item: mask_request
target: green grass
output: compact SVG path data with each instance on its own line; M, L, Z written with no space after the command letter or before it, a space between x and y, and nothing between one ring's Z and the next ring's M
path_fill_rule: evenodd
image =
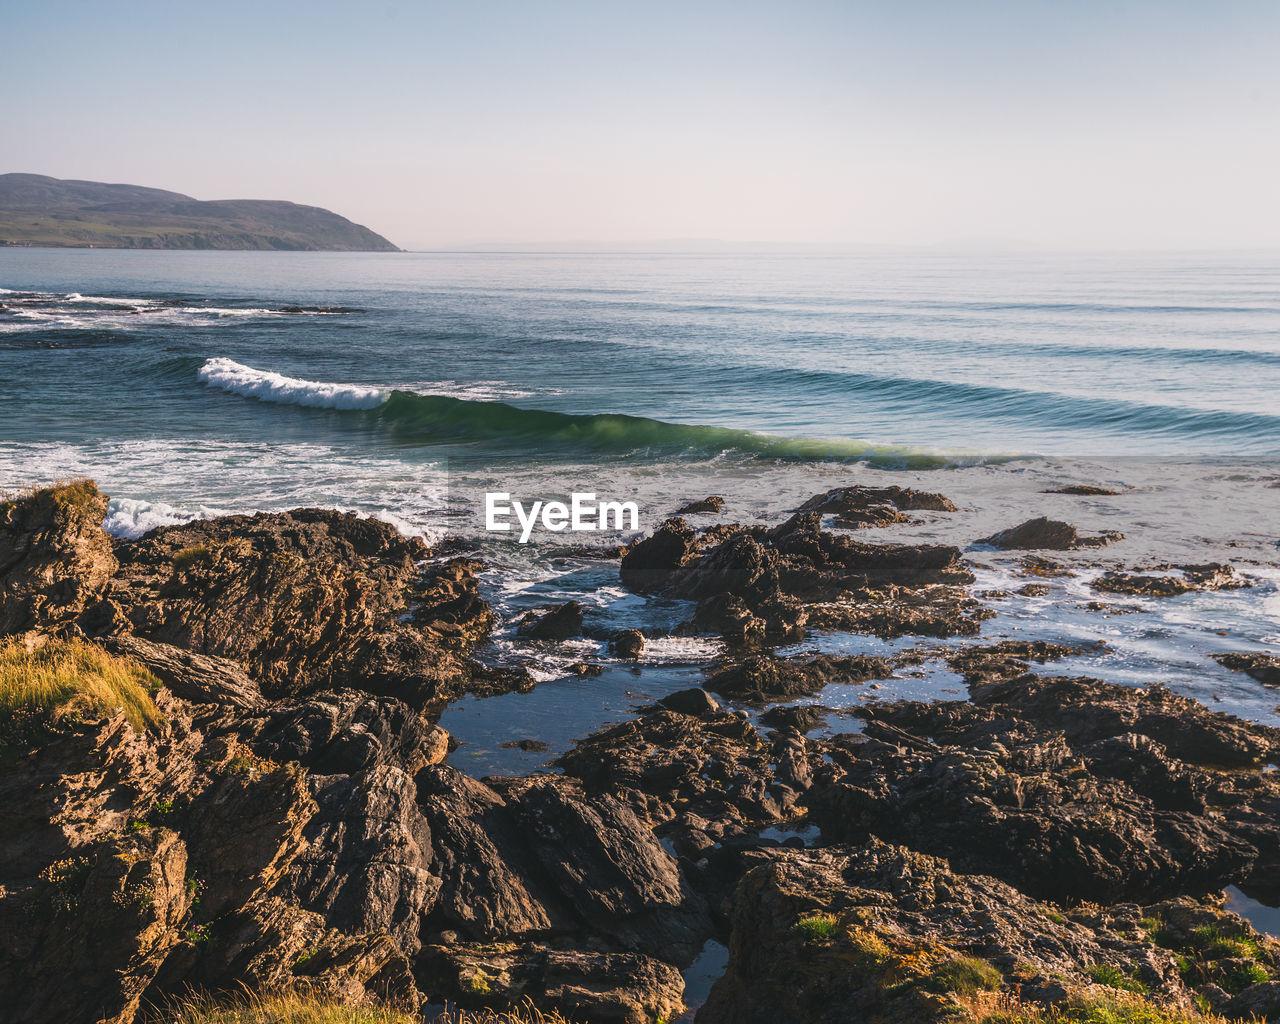
M87 477L60 479L49 485L32 485L0 492L0 509L21 502L47 503L63 508L83 508L90 507L100 495L95 482Z
M805 943L818 943L832 940L840 934L840 928L835 918L830 915L819 914L800 918L790 929L792 934L798 937Z
M182 549L174 554L172 561L175 570L182 571L198 561L207 561L212 555L211 549L206 545L197 545Z
M19 714L59 722L87 720L123 710L135 729L142 730L160 723L161 718L152 697L161 686L154 676L134 660L111 655L96 645L76 639L50 639L32 649L18 639L0 640L0 718L10 719Z
M1095 983L1121 990L1145 995L1149 989L1136 978L1111 965L1096 964L1086 968L1086 973Z
M926 987L938 992L951 992L961 996L970 996L980 991L996 991L1003 985L1003 977L995 967L985 960L973 957L958 957L938 965L930 974L926 982Z
M1061 1006L1026 1005L1015 1009L1001 1010L980 1018L980 1024L1227 1024L1224 1018L1195 1011L1171 1009L1157 1006L1138 996L1118 993L1114 996L1074 996Z
M148 1018L145 1024L424 1024L423 1017L377 1004L349 1005L303 992L248 993L232 999L204 997L190 999ZM425 1019L426 1024L570 1024L565 1018L553 1012L542 1012L527 1004L512 1010L451 1011Z

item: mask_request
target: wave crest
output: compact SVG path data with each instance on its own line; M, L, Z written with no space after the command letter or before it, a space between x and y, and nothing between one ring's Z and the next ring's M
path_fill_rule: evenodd
M198 379L210 386L233 393L267 402L333 409L364 410L377 408L387 400L389 392L380 388L349 384L310 381L256 369L227 358L209 358L198 371Z

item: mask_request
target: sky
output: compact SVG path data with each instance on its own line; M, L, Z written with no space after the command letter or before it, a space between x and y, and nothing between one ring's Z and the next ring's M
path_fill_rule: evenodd
M637 2L530 0L309 2L9 0L2 17L0 170L149 185L205 198L285 199L332 209L412 249L565 242L626 243L702 238L747 243L1131 249L1280 247L1280 0L1020 0Z

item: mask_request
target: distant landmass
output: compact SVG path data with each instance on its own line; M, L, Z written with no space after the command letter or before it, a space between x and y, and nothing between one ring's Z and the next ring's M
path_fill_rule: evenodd
M0 245L158 249L401 251L386 238L329 210L282 201L256 200L200 201L183 194L134 185L58 179L34 174L0 174Z

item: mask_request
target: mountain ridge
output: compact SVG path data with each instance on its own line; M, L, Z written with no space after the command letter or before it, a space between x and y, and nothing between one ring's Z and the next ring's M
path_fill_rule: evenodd
M145 186L66 179L26 173L0 174L0 245L18 246L315 251L402 251L384 237L327 209L279 200L199 200L184 194Z

